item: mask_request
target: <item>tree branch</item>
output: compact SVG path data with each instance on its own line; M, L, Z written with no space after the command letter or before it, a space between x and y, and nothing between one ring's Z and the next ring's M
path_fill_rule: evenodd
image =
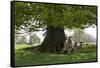
M18 34L24 34L28 33L28 34L32 32L39 31L43 31L47 29L45 28L43 29L35 29L30 32L28 31L26 31L22 33L21 32L15 33Z

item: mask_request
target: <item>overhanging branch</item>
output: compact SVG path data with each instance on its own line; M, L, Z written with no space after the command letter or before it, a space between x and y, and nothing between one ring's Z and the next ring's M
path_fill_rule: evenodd
M33 30L29 32L30 31L21 32L15 33L18 34L27 34L37 31L43 31L47 29L45 28L43 29L33 29Z

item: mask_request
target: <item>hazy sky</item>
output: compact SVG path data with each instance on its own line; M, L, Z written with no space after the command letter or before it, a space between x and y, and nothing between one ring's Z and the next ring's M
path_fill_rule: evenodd
M93 36L95 39L96 37L96 26L95 28L89 27L90 28L86 28L84 31L89 34Z

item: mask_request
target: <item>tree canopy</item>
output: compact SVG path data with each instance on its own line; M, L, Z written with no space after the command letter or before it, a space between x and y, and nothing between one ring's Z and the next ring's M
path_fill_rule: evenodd
M14 4L14 12L15 28L16 30L20 30L22 29L29 32L33 31L37 31L46 29L47 25L52 25L56 27L56 26L59 27L74 28L84 28L89 26L93 24L96 24L96 18L97 18L96 14L97 10L96 6L79 5L75 5L61 4L45 3L37 3L33 2L35 3L25 2L16 2L12 3Z

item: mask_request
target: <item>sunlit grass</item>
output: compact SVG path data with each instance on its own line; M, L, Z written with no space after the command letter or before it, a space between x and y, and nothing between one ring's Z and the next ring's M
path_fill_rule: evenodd
M15 52L15 62L16 66L32 65L49 64L62 63L67 63L80 62L95 61L96 61L96 46L95 45L91 46L86 46L88 47L83 48L75 53L71 54L58 54L44 53L35 52L34 50L31 50L33 46L25 45L16 45Z

